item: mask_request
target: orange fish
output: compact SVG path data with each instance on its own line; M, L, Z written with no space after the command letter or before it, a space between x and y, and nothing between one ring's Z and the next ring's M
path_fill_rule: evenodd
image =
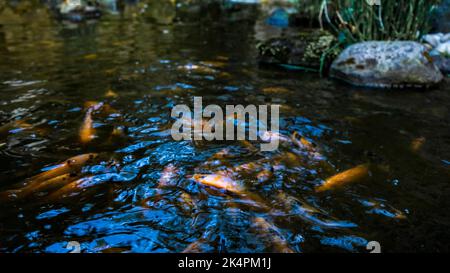
M422 147L424 144L426 140L424 137L422 137L414 139L411 143L411 150L414 152L419 152Z
M200 62L200 64L206 66L214 68L222 68L226 66L227 64L226 62L220 61L204 61Z
M301 158L297 155L291 152L285 152L275 157L273 161L274 163L274 165L280 165L297 166L302 164L302 162Z
M182 252L183 253L204 253L203 247L204 248L207 242L208 241L204 238L200 238L200 239L188 245Z
M86 60L93 60L97 59L98 55L97 57L97 54L88 54L82 57Z
M95 159L98 155L94 153L88 153L90 154L85 154L73 157L68 159L64 162L58 165L54 168L50 170L35 176L28 180L34 183L44 181L66 174L75 172L80 170L86 163Z
M61 199L61 198L78 191L84 188L81 186L86 180L91 178L87 177L89 178L82 178L74 181L70 183L56 191L49 195L46 199L48 201L53 201Z
M227 148L225 148L218 152L213 155L209 160L221 159L225 159L226 158L231 157L230 152L231 151Z
M126 135L125 132L125 128L121 126L116 126L111 133L111 136L114 137L124 137Z
M105 94L105 97L108 98L117 98L119 95L115 92L113 90L109 89Z
M240 140L239 142L246 148L251 152L257 152L258 150L252 143L246 140Z
M261 169L262 160L258 160L260 161L256 161L242 164L235 167L230 171L233 173L239 172L238 173L242 172L246 172L246 173L258 171L260 169Z
M180 196L180 198L182 202L182 208L187 212L192 212L195 208L196 210L197 206L195 202L192 198L188 193L183 192Z
M91 141L95 136L95 130L93 127L92 111L88 111L83 122L82 126L80 130L80 141L84 144L85 144Z
M232 75L230 73L226 72L223 72L219 73L218 77L224 79L231 78Z
M266 87L261 90L265 93L272 94L284 93L288 93L289 91L289 90L283 87Z
M218 172L215 174L204 175L198 174L194 175L193 178L195 181L201 184L219 189L221 189L232 193L237 194L242 198L246 200L252 201L252 206L256 208L265 210L266 211L270 210L266 204L263 198L256 194L246 191L244 187L234 180L229 176L227 171L222 172Z
M88 107L86 114L86 115L82 125L80 129L80 133L79 134L81 143L85 144L91 141L95 136L95 130L93 127L93 120L92 116L93 112L99 110L103 105L103 103L98 103Z
M215 69L208 66L202 65L197 65L189 64L184 66L180 66L177 68L179 71L188 72L193 72L201 74L214 74L219 72Z
M241 186L235 181L229 177L221 174L213 174L205 175L197 174L192 177L195 181L204 185L211 186L220 189L239 194L244 192L244 190L242 186Z
M294 143L301 148L310 151L314 151L314 145L305 138L301 136L298 132L294 132L291 138Z
M378 200L370 199L365 202L367 206L369 206L373 208L374 209L380 209L385 210L390 213L392 218L399 220L403 220L407 219L407 217L404 212L401 211L395 208L390 205L379 202Z
M364 179L370 175L369 167L368 164L363 164L335 175L329 178L320 186L316 187L316 192L322 192L330 190L352 183L360 181Z
M13 191L17 199L18 198L24 198L35 192L46 191L52 189L56 189L61 187L77 179L78 175L70 173L66 174L64 174L41 182L39 183L32 183L21 189Z
M0 196L7 197L8 199L12 199L23 198L34 192L42 190L46 190L52 188L57 188L71 182L77 178L77 174L86 163L96 158L97 154L91 153L77 156L70 158L64 162L56 166L50 170L37 175L30 178L25 181L25 183L21 184L19 189L6 191L0 194Z
M266 169L263 170L257 174L257 179L259 184L265 183L269 181L270 181L273 176L273 174L270 170Z
M270 223L268 221L261 217L257 217L253 219L253 226L265 237L269 237L273 247L276 252L281 253L294 253L294 252L289 246L286 240L279 235L279 231L277 227Z
M217 60L222 61L228 61L229 59L229 57L220 55L216 57Z
M99 102L97 101L86 101L84 104L84 108L87 109L91 108L99 104Z
M33 126L25 121L23 120L16 120L3 125L0 128L0 137L5 137L10 134L10 133L13 129L17 129L26 130L31 129Z
M291 140L290 141L289 137L285 136L280 133L271 131L265 131L264 133L260 134L261 141L262 140L266 142L270 142L274 140L276 140L280 142L289 142L290 144Z

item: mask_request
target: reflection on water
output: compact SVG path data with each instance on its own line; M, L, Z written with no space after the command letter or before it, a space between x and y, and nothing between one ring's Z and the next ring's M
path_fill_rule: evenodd
M106 15L99 21L76 25L55 21L44 6L19 15L9 8L2 8L0 18L0 171L1 191L0 252L65 252L68 241L80 241L82 252L313 252L324 251L365 252L368 241L379 241L383 251L448 251L450 219L446 212L449 205L449 98L447 86L430 92L394 92L353 89L315 75L257 67L255 37L261 36L261 20L241 20L242 16L255 13L254 9L212 21L205 14L202 23L186 20L168 24L136 16L140 6L126 6L122 13ZM202 96L205 104L281 104L281 125L280 140L280 148L274 152L259 152L251 142L173 142L169 130L173 121L169 113L176 104L193 105L193 96Z

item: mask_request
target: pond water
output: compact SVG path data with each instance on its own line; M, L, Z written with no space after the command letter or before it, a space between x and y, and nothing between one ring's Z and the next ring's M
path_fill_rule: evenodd
M44 7L20 15L4 10L0 17L0 215L0 252L69 252L68 241L79 241L82 252L304 252L368 252L366 246L369 241L379 241L383 252L450 251L450 171L449 88L447 83L431 91L357 89L311 73L258 66L255 46L261 33L261 18L242 20L239 10L227 15L162 25L135 15L137 7L129 6L122 15L104 15L97 23L69 24L56 21ZM304 137L311 149L301 152L288 142L273 152L257 152L246 142L206 142L174 141L168 132L174 121L170 116L172 107L179 104L193 105L193 96L202 96L204 104L241 105L281 104L280 132L288 137L296 132ZM21 188L45 182L39 175L72 157L90 153L99 154L84 164L82 170L70 175L70 181L85 181L74 185L68 182L34 188L25 195ZM367 166L368 173L360 182L321 192L316 190L328 177L357 166ZM199 174L214 174L228 170L243 190L225 191L204 185L193 179ZM93 138L79 137L88 121Z

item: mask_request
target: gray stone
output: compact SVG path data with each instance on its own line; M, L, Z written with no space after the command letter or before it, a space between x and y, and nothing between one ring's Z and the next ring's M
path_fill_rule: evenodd
M345 49L333 63L330 70L330 76L344 81L357 86L388 88L394 88L415 87L420 88L433 86L441 82L444 77L438 68L434 63L425 46L419 43L410 41L398 41L394 42L380 41L374 41L355 44Z

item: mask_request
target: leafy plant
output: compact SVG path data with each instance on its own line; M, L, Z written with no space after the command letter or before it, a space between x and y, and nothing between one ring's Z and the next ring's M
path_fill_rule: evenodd
M422 35L427 33L431 27L431 17L437 6L442 0L380 0L380 5L374 4L378 1L358 0L317 0L321 1L320 14L320 19L323 26L325 21L339 36L340 40L346 43L351 43L370 40L418 40Z

